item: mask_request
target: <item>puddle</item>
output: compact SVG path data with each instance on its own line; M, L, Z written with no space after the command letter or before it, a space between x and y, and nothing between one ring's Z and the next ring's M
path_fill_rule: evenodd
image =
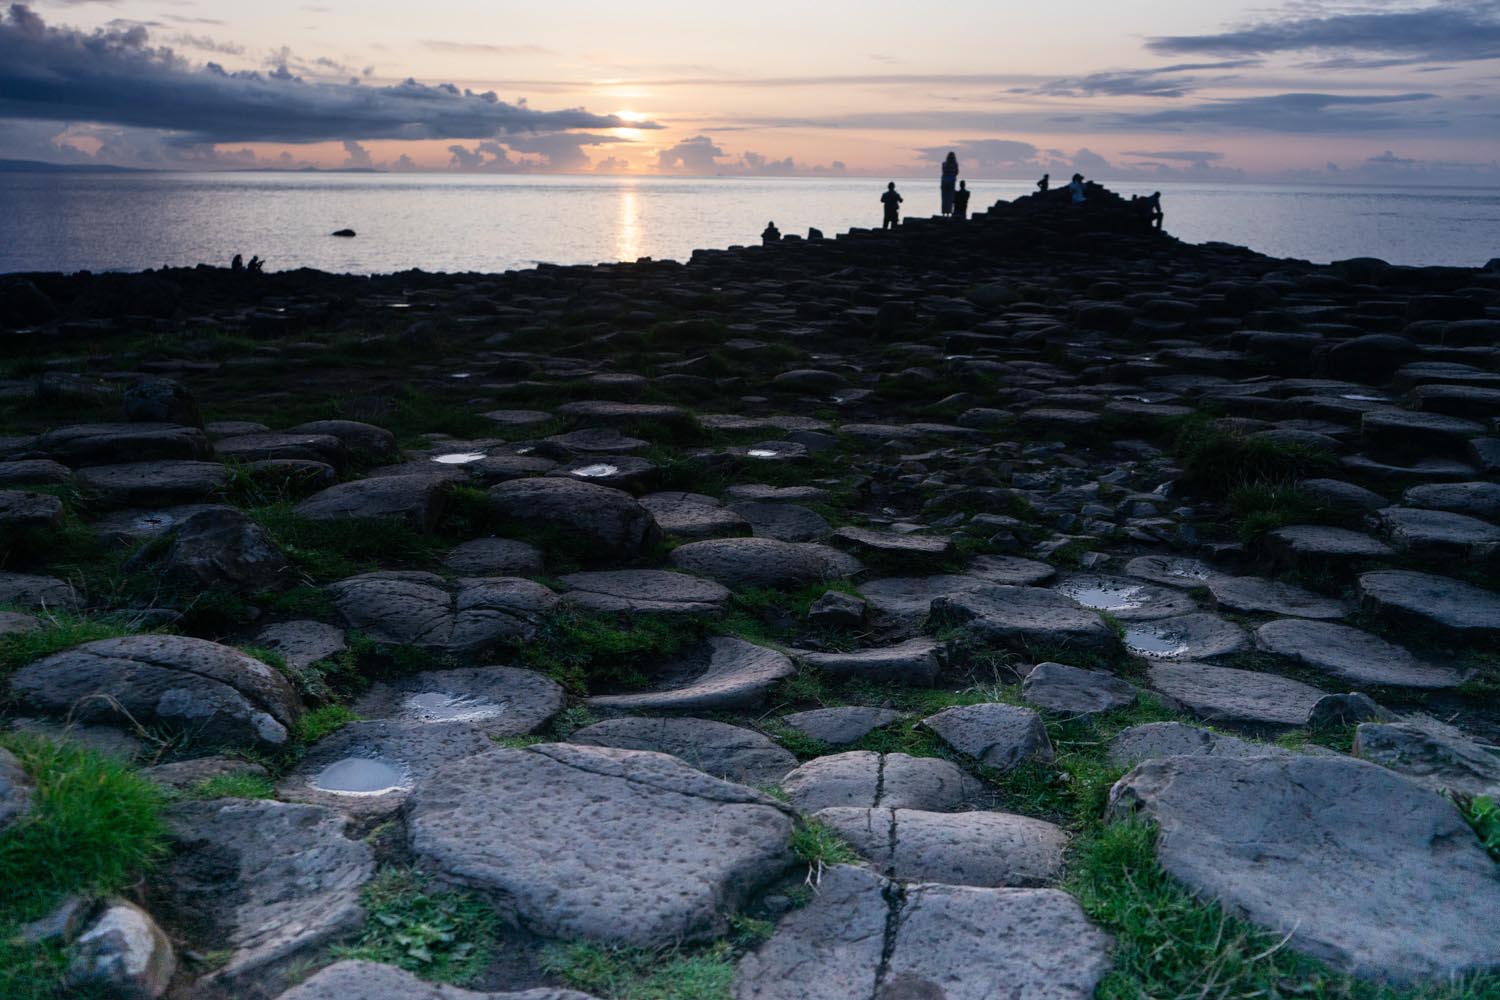
M1098 583L1090 584L1084 583L1074 584L1062 583L1056 589L1085 607L1097 610L1108 611L1130 610L1145 606L1148 602L1141 596L1146 587L1139 585Z
M1160 566L1160 575L1181 579L1208 580L1213 572L1207 567L1193 560L1179 559L1170 559L1162 562Z
M1383 397L1361 394L1341 394L1339 398L1356 401L1365 401L1378 402L1383 401Z
M778 457L781 453L772 449L758 448L752 448L747 450L746 454L748 457L765 459Z
M159 531L171 527L175 522L175 518L166 513L142 515L131 522L133 528L144 531Z
M607 463L595 463L572 469L571 475L587 478L601 478L617 474L621 471L618 466Z
M451 373L448 378L461 380L471 378L472 374L468 372L462 372L458 373Z
M1163 635L1142 627L1128 627L1125 631L1124 643L1133 652L1143 655L1158 657L1172 657L1179 656L1187 652L1189 647L1182 638L1169 634Z
M425 692L406 697L404 704L406 716L422 722L477 721L494 718L504 714L506 706L470 696L448 694L441 692Z
M459 452L447 453L433 457L432 461L443 464L468 464L485 458L485 452L473 451L471 452Z
M382 760L370 758L345 758L326 767L312 779L311 785L318 790L351 795L378 795L405 789L408 785L404 771Z

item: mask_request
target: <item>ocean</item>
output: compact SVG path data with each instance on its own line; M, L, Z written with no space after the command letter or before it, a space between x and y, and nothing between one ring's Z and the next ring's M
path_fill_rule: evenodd
M686 260L693 250L757 242L768 220L790 235L816 227L829 236L855 226L879 225L882 178L718 178L234 172L230 173L0 173L0 272L140 269L208 263L226 266L236 253L264 258L268 271L306 267L345 273L384 273L408 269L491 272L535 266L656 258ZM1500 189L1332 187L1121 182L1099 181L1124 194L1162 190L1166 229L1183 240L1237 243L1271 255L1316 261L1371 255L1399 264L1479 266L1500 255ZM939 183L933 178L897 180L909 217L936 213ZM975 210L1032 191L1031 182L969 179ZM352 240L329 235L347 226L359 234Z

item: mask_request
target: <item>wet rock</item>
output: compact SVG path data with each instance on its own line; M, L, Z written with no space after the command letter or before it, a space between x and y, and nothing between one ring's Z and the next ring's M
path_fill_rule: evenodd
M827 546L807 543L789 543L766 538L725 538L692 542L673 550L670 556L673 565L687 572L705 576L729 587L769 587L794 588L849 576L860 570L859 562Z
M120 1000L154 1000L164 994L177 968L176 956L169 939L147 912L130 903L119 899L111 901L71 946L68 976L69 984L89 990L101 990Z
M496 738L532 733L562 710L565 704L565 692L554 680L533 671L503 666L484 666L422 672L376 684L355 702L355 712L365 719L388 719L411 724L462 722Z
M640 457L625 455L591 455L551 469L546 475L571 478L606 487L633 493L645 492L655 485L660 470L656 464Z
M1218 574L1213 568L1199 560L1161 555L1149 555L1135 558L1126 564L1125 573L1129 576L1137 577L1170 586L1191 588L1205 585L1207 581Z
M565 603L591 611L609 613L654 614L701 617L714 617L722 614L731 595L728 589L710 580L685 574L661 570L619 570L577 573L562 577L560 582L567 587L562 599Z
M1095 574L1074 574L1059 582L1053 589L1086 608L1107 613L1122 621L1135 621L1157 619L1192 613L1197 610L1197 604L1189 595L1174 587L1150 584L1139 579Z
M1239 652L1249 647L1249 635L1237 625L1206 612L1146 622L1133 623L1125 628L1124 645L1133 653L1151 659L1199 659Z
M1221 576L1210 579L1207 585L1217 607L1243 613L1261 613L1317 619L1341 619L1349 610L1343 601L1322 596L1291 584L1254 577L1235 577Z
M413 857L428 871L491 897L505 920L545 935L648 948L716 936L726 930L726 917L753 889L779 874L789 864L792 821L786 809L769 796L709 776L666 754L562 744L543 744L526 750L500 749L449 762L414 792L407 810L407 826Z
M1206 722L1300 726L1307 723L1312 709L1323 697L1323 692L1306 684L1271 674L1192 663L1154 663L1147 669L1152 689Z
M276 459L288 459L318 461L342 470L348 463L348 453L342 441L331 434L311 433L284 433L270 432L223 438L214 443L214 453L220 460L246 462Z
M186 733L201 745L258 747L273 750L286 744L301 709L296 693L281 675L262 662L229 647L185 636L139 635L89 642L25 665L12 676L11 689L15 695L37 710L86 722L99 721L163 726Z
M649 512L623 491L563 478L541 477L503 483L491 488L489 494L492 508L500 518L530 527L567 532L580 538L601 558L631 558L660 541L662 532Z
M830 807L902 808L932 811L953 811L973 802L983 793L979 783L950 762L939 758L915 757L898 753L883 754L867 751L850 751L816 758L801 765L782 779L781 786L794 806L806 814Z
M1136 689L1126 681L1103 672L1082 669L1054 662L1044 662L1035 666L1026 676L1022 686L1022 698L1028 703L1050 711L1081 716L1128 707L1136 702Z
M712 776L752 787L773 786L798 765L795 756L753 730L714 721L694 718L650 718L628 717L603 721L576 731L568 739L574 744L651 751L669 754Z
M1165 870L1195 892L1216 900L1274 935L1286 935L1292 948L1358 976L1402 982L1492 968L1500 948L1500 927L1488 918L1500 904L1500 882L1488 857L1454 805L1438 795L1380 767L1342 757L1267 755L1240 759L1199 756L1161 758L1140 764L1111 791L1111 810L1117 815L1137 815L1158 825L1156 854Z
M1423 573L1395 570L1362 574L1358 579L1357 588L1364 610L1474 637L1500 633L1500 595L1457 580Z
M716 498L699 494L671 492L649 494L640 498L639 503L654 517L662 531L669 536L689 540L749 535L752 531L751 525L738 513L722 505Z
M966 638L975 643L1017 649L1038 645L1060 646L1089 651L1110 652L1119 648L1120 639L1097 612L1083 608L1066 596L1044 589L995 585L940 597L932 601L932 616L940 621L961 626Z
M1451 727L1435 723L1403 722L1363 722L1357 727L1353 755L1405 775L1434 790L1468 797L1481 796L1500 798L1500 754L1481 746Z
M197 428L165 423L106 423L64 427L49 431L37 439L36 449L52 459L71 467L94 465L110 462L121 463L205 459L211 455L212 449L205 434Z
M1378 539L1364 533L1336 527L1311 525L1298 525L1275 529L1264 536L1263 543L1268 553L1281 565L1297 568L1308 566L1335 565L1393 555L1393 550Z
M112 508L179 504L205 500L218 494L228 482L229 471L224 465L214 462L184 461L153 461L116 465L94 466L78 469L75 478L78 486L92 496L96 502Z
M806 736L829 746L837 747L856 742L872 731L902 719L903 713L890 709L855 706L846 706L805 711L782 716L781 721Z
M910 881L928 881L946 884L987 887L1047 885L1062 874L1067 835L1054 824L1028 817L995 812L942 813L908 809L874 809L835 807L815 812L814 818L829 827L887 877Z
M528 543L502 538L481 538L462 543L450 551L443 560L444 567L452 572L466 576L540 575L544 570L544 556L540 549Z
M774 684L796 671L792 661L777 651L730 637L714 637L694 648L664 670L669 677L682 680L680 686L643 693L594 696L587 701L594 708L616 711L703 711L713 709L738 708L761 704Z
M922 725L933 731L950 747L979 761L986 766L1005 773L1031 760L1049 763L1054 759L1053 749L1040 716L1032 710L1001 703L987 703L952 707L924 719Z
M794 650L793 655L802 663L815 667L829 676L857 678L875 682L893 682L918 686L931 685L938 675L941 665L942 644L930 638L919 637L891 646L844 653L824 653Z
M161 564L161 571L167 575L201 587L220 587L241 592L256 592L269 588L289 569L289 562L263 527L232 508L217 508L197 513L187 519L175 533Z
M364 961L345 960L326 967L297 986L280 995L276 1000L407 1000L596 1000L589 995L566 989L540 988L516 992L478 992L447 985L427 982L397 967Z
M254 645L271 650L281 655L291 669L299 670L335 656L347 649L343 630L321 622L306 620L297 620L272 624L262 629L255 637Z
M371 847L347 836L348 820L339 813L316 806L260 800L227 799L174 805L166 816L177 849L162 867L157 885L175 925L193 927L213 947L231 952L227 963L206 980L235 995L237 983L248 980L263 983L294 958L309 954L360 926L364 915L359 900L360 889L376 872Z
M1258 649L1292 659L1310 668L1351 683L1386 687L1445 688L1457 686L1464 678L1458 670L1425 662L1403 648L1356 629L1335 624L1282 618L1261 626L1255 633L1255 642Z
M215 755L156 765L143 769L142 774L163 787L179 791L186 791L204 782L221 777L244 777L269 778L269 772L264 765L228 755Z
M385 476L336 484L313 495L300 503L294 510L298 517L320 521L355 519L391 519L401 521L420 531L431 531L436 527L443 510L445 496L441 482L414 476Z

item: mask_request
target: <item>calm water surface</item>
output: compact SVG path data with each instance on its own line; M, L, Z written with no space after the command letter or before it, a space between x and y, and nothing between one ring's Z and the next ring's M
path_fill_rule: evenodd
M164 265L226 264L235 253L260 255L271 270L307 266L336 272L377 273L416 268L432 271L496 271L547 263L572 264L654 257L685 260L693 249L754 242L769 219L790 235L816 226L830 236L853 226L879 224L881 181L864 178L639 178L374 174L164 173L156 174L0 174L0 271L139 269ZM1269 254L1322 261L1374 255L1398 263L1479 266L1500 253L1500 189L1399 189L1179 184L1161 186L1168 231L1190 242L1217 240L1241 244ZM899 180L910 216L937 211L937 179ZM975 208L1030 192L1030 182L970 180ZM1146 193L1153 185L1102 181L1120 191ZM327 234L347 226L359 232L353 240Z

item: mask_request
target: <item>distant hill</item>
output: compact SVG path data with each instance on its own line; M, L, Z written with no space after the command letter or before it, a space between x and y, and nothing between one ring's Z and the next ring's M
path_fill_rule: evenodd
M127 173L148 172L139 169L101 164L61 164L30 160L0 159L0 172L84 173Z

